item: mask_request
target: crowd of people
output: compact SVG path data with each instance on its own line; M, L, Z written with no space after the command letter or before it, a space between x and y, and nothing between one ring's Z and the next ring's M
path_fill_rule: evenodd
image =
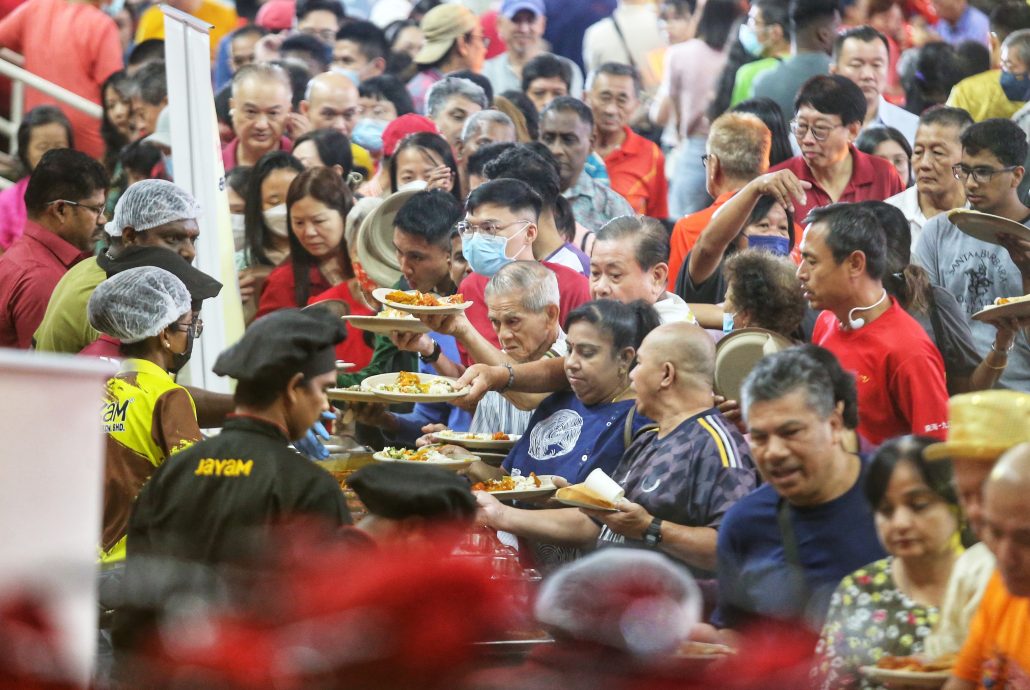
M948 671L944 690L1030 687L1030 176L1030 5L1022 0L418 0L170 0L169 5L211 24L211 71L221 148L200 164L223 165L235 255L228 285L194 267L199 234L231 231L203 225L195 198L176 184L168 83L181 66L166 60L161 9L148 1L22 0L0 9L0 46L21 54L25 69L101 106L100 121L28 88L0 202L0 347L109 359L119 367L106 385L96 432L105 436L96 687L309 688L898 687L875 670L905 661ZM352 454L433 445L444 430L513 438L502 459L479 458L456 472L416 463L370 463L342 479L319 465L342 443ZM0 601L0 677L23 687L69 687L57 660L40 665L50 639L44 622ZM177 383L217 295L241 302L247 329L212 368L235 383L231 396ZM578 486L601 471L622 489L607 508L571 507L548 498L507 501L479 488L504 476L549 476L557 487ZM403 372L448 376L462 396L448 402L339 401L371 376ZM417 314L395 330L358 328L349 318L381 314L380 287L452 298L467 309ZM532 652L496 660L472 643L521 639Z

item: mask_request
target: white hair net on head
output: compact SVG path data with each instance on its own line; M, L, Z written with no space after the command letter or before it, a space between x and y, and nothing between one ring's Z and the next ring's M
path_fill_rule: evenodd
M121 272L102 282L91 295L87 307L88 318L91 325L99 331L118 339L124 343L135 343L156 335L187 313L191 312L191 297L186 287L178 277L163 269L151 266L142 266Z
M558 570L542 584L535 606L535 616L540 623L555 628L576 639L595 642L639 656L665 655L675 650L701 619L702 595L692 576L682 568L672 563L664 556L650 551L615 547L603 549Z
M105 227L106 234L115 237L120 237L125 227L131 227L140 232L174 221L188 219L196 219L199 213L199 207L191 194L171 182L157 179L147 179L135 183L128 187L118 200L111 220Z

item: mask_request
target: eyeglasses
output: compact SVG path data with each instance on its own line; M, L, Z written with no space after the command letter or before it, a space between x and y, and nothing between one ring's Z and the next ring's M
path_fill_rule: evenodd
M193 321L187 324L178 323L174 324L176 331L183 332L187 332L193 339L200 337L203 331L204 325L202 319L196 317Z
M456 226L463 239L467 240L477 233L488 236L495 236L502 231L512 226L520 223L529 224L534 221L520 219L504 225L499 225L495 223L487 223L476 225L470 223L466 221L460 221Z
M844 125L818 125L812 126L792 120L790 123L791 130L799 141L804 139L810 130L815 140L821 142L826 140L834 130Z
M984 184L990 182L994 175L1002 173L1014 171L1018 166L1009 166L999 169L984 167L971 168L961 164L952 165L952 171L955 178L960 181L965 182L971 175L976 183Z
M64 203L72 206L84 208L90 211L98 218L105 212L105 205L103 204L95 206L88 204L62 199L59 199L48 202L48 206L57 203Z

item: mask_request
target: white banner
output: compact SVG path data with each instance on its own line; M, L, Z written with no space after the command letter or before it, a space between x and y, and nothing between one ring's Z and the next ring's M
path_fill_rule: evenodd
M193 194L200 206L196 267L223 283L223 287L217 298L205 300L202 315L205 326L202 337L195 342L191 363L178 377L180 383L218 392L231 392L231 380L213 375L212 368L218 355L242 336L244 324L234 260L234 247L211 79L209 24L166 5L162 5L165 25L165 54L175 183Z

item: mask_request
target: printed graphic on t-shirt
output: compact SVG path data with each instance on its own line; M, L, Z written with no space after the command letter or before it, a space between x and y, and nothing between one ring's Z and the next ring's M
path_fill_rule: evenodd
M1008 275L1005 263L1002 261L998 251L990 248L986 248L964 253L956 257L946 271L946 278L957 279L965 284L965 289L955 294L956 299L963 307L968 315L972 315L993 303L994 297L1000 294L999 288L1007 284Z
M583 418L576 412L572 410L558 410L535 426L530 435L529 454L534 460L542 461L565 455L573 449L578 441L583 425Z

